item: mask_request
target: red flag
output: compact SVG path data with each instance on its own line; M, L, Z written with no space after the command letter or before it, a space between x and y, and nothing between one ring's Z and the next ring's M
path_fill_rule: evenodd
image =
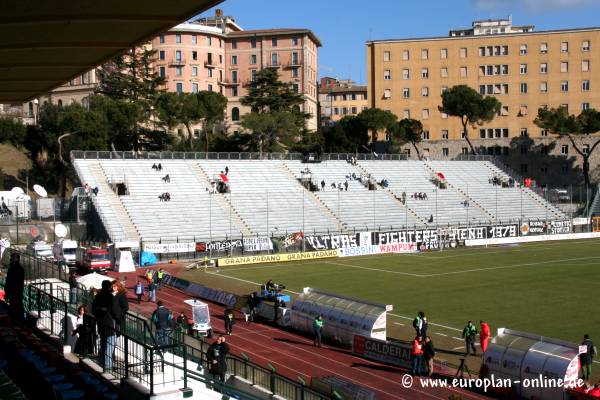
M228 182L228 176L227 178L226 174L222 173L220 175L222 182Z

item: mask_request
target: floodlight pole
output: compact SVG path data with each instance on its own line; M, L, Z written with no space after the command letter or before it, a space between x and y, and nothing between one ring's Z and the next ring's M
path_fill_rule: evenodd
M267 227L266 232L267 230L267 235L268 237L270 233L269 232L269 192L267 188L266 195L266 221Z

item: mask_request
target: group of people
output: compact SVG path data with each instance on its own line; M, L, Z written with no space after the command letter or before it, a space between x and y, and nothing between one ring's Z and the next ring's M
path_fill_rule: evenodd
M163 284L165 274L164 269L160 268L157 270L148 269L145 274L146 282L146 289L148 296L147 301L156 303L156 291L161 289ZM144 286L139 279L134 287L134 293L137 299L138 304L140 304L142 300L145 290Z
M99 190L98 186L96 186L93 188L90 187L88 183L85 183L83 187L85 195L89 197L90 193L97 197Z
M157 163L154 163L151 168L155 170L156 171L162 171L162 167L161 163L155 164Z
M338 183L332 182L331 185L331 189L334 190L344 191L348 191L349 184L347 180L343 183ZM321 191L325 191L326 185L326 184L325 180L321 180Z
M504 179L498 176L494 175L494 176L489 177L488 182L494 186L500 186L504 188L513 187L515 186L515 182L513 178L509 177L508 179Z
M165 192L158 196L158 197L161 202L163 201L167 202L171 200L171 196L169 192Z

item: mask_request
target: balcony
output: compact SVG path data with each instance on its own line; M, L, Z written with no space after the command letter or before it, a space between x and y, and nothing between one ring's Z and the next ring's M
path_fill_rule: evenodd
M301 67L302 65L301 61L298 59L294 60L292 60L288 62L285 66L286 69L297 68L297 67Z
M219 79L218 82L218 84L225 86L237 86L241 84L242 83L238 80L223 79Z
M170 60L169 65L172 66L183 66L187 63L186 62L185 58L181 57L183 58L174 58Z
M207 68L215 68L217 66L214 60L208 60L204 62L204 66Z
M267 64L267 68L281 68L282 66L280 62L278 61L274 62L271 62Z

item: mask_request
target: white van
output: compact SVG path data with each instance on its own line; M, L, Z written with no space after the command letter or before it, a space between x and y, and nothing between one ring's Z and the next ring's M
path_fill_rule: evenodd
M76 253L78 245L77 241L64 239L55 243L53 249L53 254L56 261L63 263L69 266L75 266L76 262Z
M37 258L40 258L51 261L54 259L53 250L52 246L44 241L33 241L28 244L26 249L26 253L31 255Z

